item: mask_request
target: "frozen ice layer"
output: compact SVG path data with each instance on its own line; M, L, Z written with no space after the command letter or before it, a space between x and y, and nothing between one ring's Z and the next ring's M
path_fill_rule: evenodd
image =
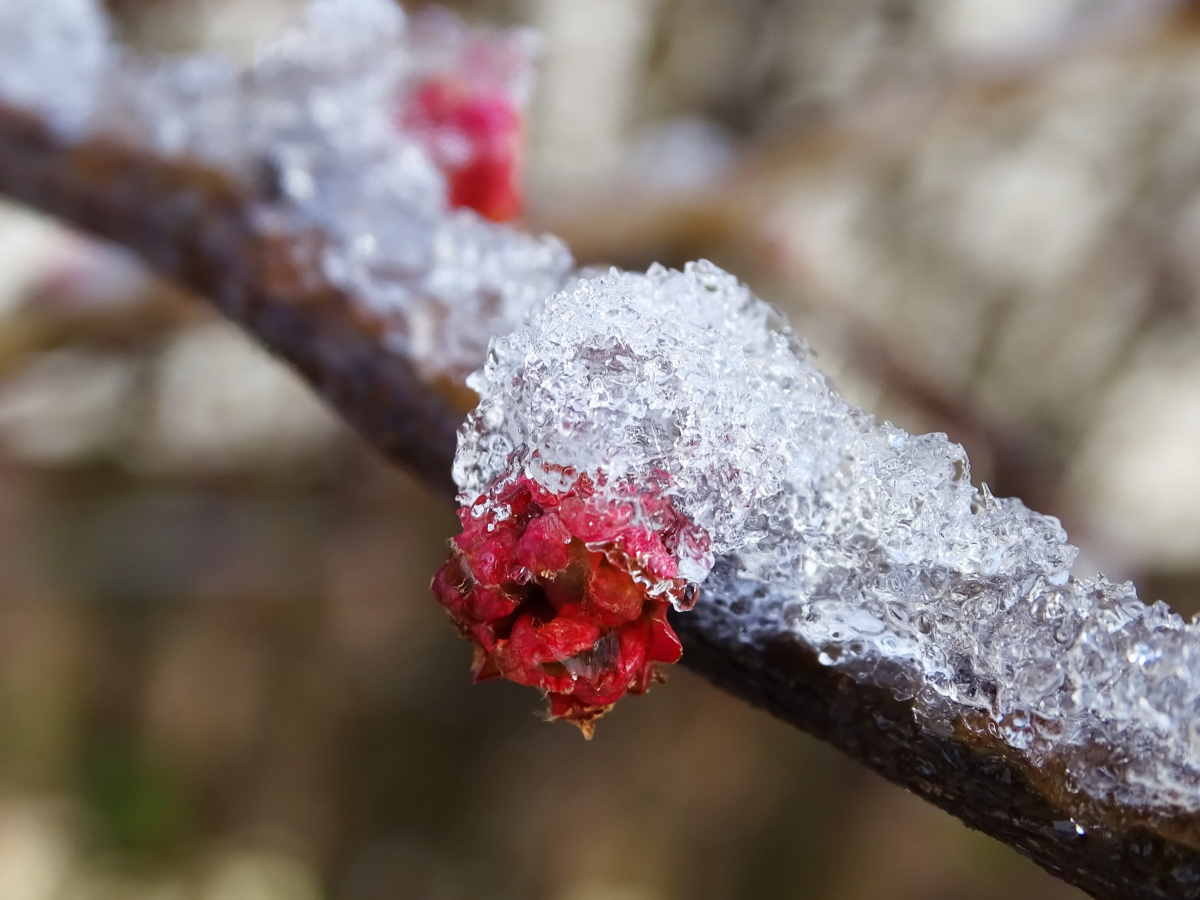
M113 65L113 53L105 13L94 0L1 0L0 5L0 96L8 102L40 112L52 126L64 133L76 133L86 125L96 106L104 75Z
M582 473L602 482L614 496L631 487L638 492L665 492L682 503L691 522L710 533L717 554L771 539L772 522L811 515L802 498L814 491L792 490L787 478L806 477L840 463L837 447L853 424L844 405L805 403L830 393L820 373L800 363L808 352L775 310L755 298L731 276L704 262L677 273L656 266L644 275L617 272L579 282L572 290L554 295L528 327L492 342L486 366L467 381L483 399L462 430L454 473L467 505L499 481L523 472L550 490L560 490ZM781 427L780 416L805 409L809 434ZM712 561L680 559L689 578L702 581Z
M914 701L916 712L932 729L978 728L999 737L1037 766L1059 758L1077 789L1094 799L1195 811L1200 802L1200 633L1161 604L1144 605L1130 586L1068 574L1076 553L1057 520L973 487L964 450L940 434L914 436L848 405L815 367L810 353L778 313L717 267L700 261L679 272L653 266L645 275L617 272L590 279L550 298L525 326L493 341L487 363L469 382L483 399L462 428L454 475L475 515L491 515L504 486L530 479L553 493L584 474L618 503L643 494L662 497L708 536L718 557L693 613L732 630L727 639L755 644L791 637L818 654L820 661ZM680 558L679 572L702 582L712 560Z
M480 364L490 335L510 330L532 305L563 284L574 265L569 251L555 238L532 236L496 221L518 213L522 111L531 86L533 43L526 32L478 33L441 11L408 18L392 0L312 0L294 26L262 46L246 67L219 56L141 59L109 43L103 15L95 0L4 0L0 5L0 98L76 128L75 134L102 132L168 156L195 158L218 167L271 195L271 207L296 229L320 229L326 239L322 261L327 278L363 304L384 326L387 343L414 361L426 375L463 375Z

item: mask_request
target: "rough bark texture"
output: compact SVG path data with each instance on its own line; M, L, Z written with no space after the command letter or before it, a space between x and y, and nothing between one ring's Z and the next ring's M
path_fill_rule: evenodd
M0 191L93 234L134 249L165 277L210 297L223 312L296 367L375 448L449 498L455 493L449 471L466 393L459 385L429 385L404 358L382 347L377 326L325 280L316 261L321 235L288 231L273 214L269 191L199 166L159 159L112 142L97 140L66 146L34 118L0 106ZM1088 804L1086 834L1079 834L1072 819L1080 811L1080 799L1067 794L1062 772L1032 768L998 739L986 739L964 727L949 735L932 732L915 719L911 705L819 663L813 650L791 640L765 646L741 643L718 605L701 602L693 613L673 617L685 646L684 663L722 688L831 743L899 785L917 793L974 827L1012 846L1053 873L1103 900L1200 897L1200 821L1193 817L1164 820L1134 808Z

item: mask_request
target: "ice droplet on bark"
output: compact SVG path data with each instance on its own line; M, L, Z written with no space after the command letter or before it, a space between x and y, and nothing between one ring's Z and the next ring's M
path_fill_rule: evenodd
M1130 585L1068 574L1076 553L1057 520L973 487L964 450L941 434L914 436L848 405L815 367L811 354L778 313L721 269L700 261L679 272L654 266L644 275L613 271L556 294L517 332L493 340L487 362L469 381L483 399L462 428L454 473L467 505L495 484L523 476L560 491L565 470L597 478L611 489L653 486L710 536L717 560L680 559L704 589L694 614L736 631L733 640L762 644L785 636L812 648L822 662L909 699L930 728L944 730L958 723L990 731L1038 765L1055 754L1064 761L1074 787L1095 798L1154 807L1200 809L1200 636L1162 603L1145 606ZM1103 747L1110 765L1096 767L1083 756Z
M67 138L103 133L167 156L188 157L215 165L271 193L272 227L317 228L324 232L323 269L330 281L361 302L385 326L387 342L429 374L464 375L479 364L490 336L513 329L530 307L566 281L574 261L562 242L492 222L471 210L450 208L446 179L430 154L451 158L464 152L453 133L436 134L437 148L405 125L405 103L432 79L445 79L455 89L508 99L514 109L524 106L532 80L533 40L527 31L477 33L442 11L409 17L391 0L311 0L294 26L261 45L252 63L243 66L216 54L142 59L112 42L97 0L4 0L0 5L0 99L39 112Z

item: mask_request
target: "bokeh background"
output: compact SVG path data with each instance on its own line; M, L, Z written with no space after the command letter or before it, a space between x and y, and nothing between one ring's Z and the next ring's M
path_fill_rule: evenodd
M0 900L474 900L654 900L736 898L1063 900L1081 897L1012 852L685 672L603 720L593 743L537 719L537 697L510 685L469 686L469 653L426 590L456 520L417 483L373 457L292 375L196 301L151 278L120 251L88 243L25 211L0 204ZM563 235L582 262L638 267L706 256L734 271L787 312L850 398L913 431L943 430L969 447L976 479L1062 519L1083 551L1078 570L1134 579L1146 600L1163 598L1187 616L1200 607L1200 16L1188 4L1148 0L481 0L448 4L479 23L533 25L544 37L540 82L528 123L527 226ZM213 48L242 56L293 13L297 0L111 0L123 36L146 50Z

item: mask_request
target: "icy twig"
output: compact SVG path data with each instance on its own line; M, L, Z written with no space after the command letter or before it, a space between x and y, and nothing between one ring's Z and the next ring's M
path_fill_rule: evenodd
M482 397L461 431L455 471L463 502L480 514L506 503L507 485L530 479L550 493L585 475L616 503L647 495L705 532L717 560L681 545L675 554L679 572L704 584L696 610L672 620L707 659L700 667L740 693L833 740L889 775L954 809L956 785L988 773L1033 793L1046 806L977 807L967 821L1001 835L1059 874L1038 840L1058 841L1088 859L1135 826L1145 830L1135 851L1169 870L1121 896L1186 896L1198 886L1194 828L1200 811L1200 625L1186 624L1160 603L1144 606L1130 585L1068 574L1075 554L1058 522L972 486L964 452L941 435L911 436L848 405L817 371L806 348L774 311L726 273L703 261L676 273L656 266L643 275L613 271L557 294L514 334L495 339L486 366L469 381ZM1105 874L1096 862L1073 880L1102 896Z
M1100 898L1161 898L1200 895L1200 830L1194 768L1195 659L1193 630L1162 610L1139 605L1128 587L1069 579L1070 550L1056 524L1012 502L974 496L960 451L940 437L916 438L880 426L844 404L811 365L783 323L725 274L703 267L685 274L613 275L558 296L554 303L565 309L581 297L601 307L616 295L631 302L633 336L656 338L637 318L665 295L717 297L738 351L728 358L735 386L751 384L775 406L774 422L747 416L734 442L739 466L720 475L719 415L695 434L696 466L671 472L680 505L712 534L719 558L695 610L672 619L685 644L684 662L732 692L817 735ZM137 251L164 275L211 297L223 311L292 363L380 450L449 494L455 430L468 394L395 340L350 282L334 287L323 248L342 239L321 216L303 220L281 212L271 190L235 167L184 160L161 149L76 130L78 110L40 108L40 115L0 104L0 191ZM658 366L656 385L683 386L668 415L644 420L634 434L632 464L670 460L689 424L685 411L711 412L695 392L694 371L711 365L715 321L661 317L670 348L615 347L633 364ZM567 405L578 399L569 380L541 380L543 400ZM604 405L577 410L619 409L603 377L595 389ZM588 453L606 439L600 429L577 446ZM604 351L584 360L602 375L608 368ZM571 329L551 305L542 322ZM521 417L492 416L480 432ZM542 347L536 329L513 338ZM781 509L787 507L793 523L780 533ZM472 325L448 313L450 328Z

